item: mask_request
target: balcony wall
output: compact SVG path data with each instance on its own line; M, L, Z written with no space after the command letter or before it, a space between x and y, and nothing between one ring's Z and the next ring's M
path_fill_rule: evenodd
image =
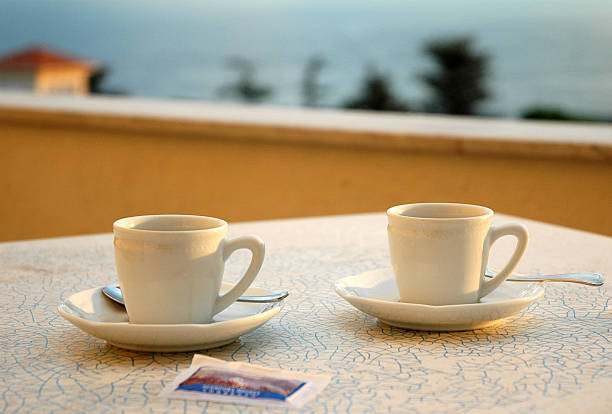
M209 104L192 102L115 98L36 97L0 93L0 241L112 231L113 220L130 215L161 213L185 213L209 215L237 221L381 211L395 204L426 201L447 201L483 204L497 211L612 236L612 126L600 125L407 115Z

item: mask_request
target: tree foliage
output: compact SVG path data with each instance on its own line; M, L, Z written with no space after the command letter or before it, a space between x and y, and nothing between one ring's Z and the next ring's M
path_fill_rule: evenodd
M326 63L322 57L318 56L312 56L307 62L304 69L302 84L302 90L303 106L314 107L320 105L320 100L323 94L323 87L319 84L318 79L320 73Z
M427 109L434 112L463 115L471 115L475 113L478 104L490 96L490 92L485 84L489 69L488 67L489 59L488 55L474 50L473 42L470 36L445 40L436 40L426 43L424 52L436 64L436 69L428 73L423 74L421 78L429 88L431 92L431 99Z
M346 109L359 109L381 111L408 111L408 105L396 96L391 85L391 82L389 77L379 72L375 69L369 67L363 80L361 88L357 96L347 100L343 105Z
M550 106L532 106L522 112L521 117L525 119L540 120L568 121L589 122L612 122L612 118L609 118L585 115L568 112L560 107Z
M125 95L127 94L124 90L115 88L110 88L106 85L106 81L111 70L106 65L102 65L95 68L92 72L89 78L89 93L94 94L119 95Z
M241 100L245 102L254 103L261 102L270 97L272 93L272 88L268 86L260 84L255 80L255 66L250 60L240 57L233 57L228 60L228 67L237 72L237 78L235 82L225 86L220 89L220 95Z

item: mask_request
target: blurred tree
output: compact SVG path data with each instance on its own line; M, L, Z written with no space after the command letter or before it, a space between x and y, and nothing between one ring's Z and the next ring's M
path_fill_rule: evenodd
M108 72L107 68L104 66L99 66L93 71L89 79L89 91L94 94L103 93L102 90L101 85Z
M107 66L102 65L95 68L90 76L89 81L89 93L94 94L104 94L123 95L127 93L124 90L105 87L104 85L110 71Z
M596 122L612 122L612 118L608 119L594 116L587 116L569 113L562 109L557 107L539 106L533 106L522 112L521 117L525 119L550 120L561 121L573 121Z
M408 107L406 103L397 98L394 94L389 77L382 74L373 68L368 68L366 72L359 94L355 97L348 100L342 106L349 109L361 109L381 111L407 111Z
M302 84L302 88L303 106L312 107L317 107L324 92L322 87L318 82L318 77L326 62L321 56L313 56L308 60L304 69Z
M421 78L431 90L432 96L427 109L431 111L452 114L469 115L474 114L479 102L489 97L490 93L485 83L488 72L488 66L489 58L486 54L478 52L473 49L473 40L469 37L462 37L453 39L435 40L427 43L424 48L424 53L433 60L437 67L433 72L422 74Z
M246 102L253 103L261 102L271 96L272 92L272 88L264 85L258 84L255 78L255 66L250 60L239 57L233 57L228 60L228 65L231 69L236 70L238 74L238 78L235 83L228 85L222 87L219 92L223 96L236 98Z

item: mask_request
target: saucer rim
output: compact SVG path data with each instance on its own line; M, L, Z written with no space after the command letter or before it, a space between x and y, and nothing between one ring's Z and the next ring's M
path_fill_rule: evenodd
M149 329L158 328L170 329L183 328L196 328L200 329L206 327L212 327L216 328L217 326L230 324L234 322L248 320L275 310L277 314L284 306L284 302L270 302L269 306L258 312L247 316L229 320L198 324L194 323L184 324L135 324L128 321L117 322L105 321L96 321L78 316L71 311L65 300L58 305L57 310L64 318L68 320L72 318L84 321L89 325L104 326L112 325L117 327L126 326ZM68 311L64 310L63 308L67 309Z
M371 299L351 294L347 288L345 279L358 277L365 274L378 271L380 272L391 271L387 268L381 268L345 277L336 282L336 293L357 310L378 319L381 323L399 328L423 331L440 332L465 331L485 328L491 326L496 326L504 320L518 314L541 298L545 292L543 282L530 282L518 296L500 301L450 305L435 305L417 304L377 299ZM526 297L524 292L531 292ZM382 282L389 281L383 277ZM506 282L512 284L521 282Z
M259 328L276 316L285 305L284 301L271 303L252 314L233 319L204 324L131 324L127 321L116 322L110 321L96 321L82 317L66 304L72 295L57 306L58 313L68 322L81 331L93 337L101 339L111 345L130 350L142 352L187 352L215 348L233 342ZM72 294L74 295L93 289L86 289ZM101 295L101 287L93 288Z
M352 275L346 276L334 282L334 289L337 294L348 301L348 298L369 303L390 306L389 305L408 308L412 308L416 307L433 311L438 310L446 310L472 308L480 308L488 306L499 306L503 304L518 303L522 301L531 301L539 299L545 292L544 282L519 282L505 281L502 283L522 283L525 287L524 291L531 289L532 293L527 296L521 296L494 302L478 302L459 304L439 305L385 300L359 296L352 294L347 290L349 286L342 282L348 278L360 276L369 273L386 271L384 270L393 271L389 268L379 268Z
M264 308L252 314L238 318L222 321L215 321L208 323L165 324L137 324L126 321L117 322L107 321L97 321L80 316L67 304L71 298L86 291L95 289L97 293L102 294L103 285L93 288L85 289L72 293L68 298L61 300L57 308L58 313L67 320L70 318L81 320L90 325L103 326L113 325L117 327L122 326L138 327L146 329L161 328L167 329L170 328L194 328L213 327L215 328L221 324L225 325L237 321L242 321L262 315L275 310L277 314L285 305L285 301L272 302L266 303ZM253 286L248 288L258 290L257 294L268 294L272 292L266 289ZM224 287L231 288L235 284L223 282ZM245 303L246 306L260 306L263 304L255 304ZM237 302L233 302L231 306Z

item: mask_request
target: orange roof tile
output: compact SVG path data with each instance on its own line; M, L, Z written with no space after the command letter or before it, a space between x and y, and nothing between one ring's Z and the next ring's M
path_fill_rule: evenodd
M88 68L92 66L92 62L73 57L51 49L43 47L34 47L23 50L0 57L0 68L21 69L36 69L45 66L76 66Z

